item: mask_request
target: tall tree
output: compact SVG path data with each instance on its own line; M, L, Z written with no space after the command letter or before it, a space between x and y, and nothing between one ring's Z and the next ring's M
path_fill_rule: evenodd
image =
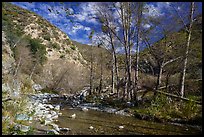
M139 43L141 43L140 40L140 31L142 20L142 16L144 4L143 2L138 2L137 4L136 19L136 25L137 29L136 36L136 60L134 68L135 69L134 82L134 97L133 97L134 99L132 100L137 101L137 92L138 88L139 72L139 52L140 50Z
M89 94L90 96L93 92L93 45L91 45L91 60L90 73L90 90ZM94 31L93 30L92 30L89 36L89 38L91 41L94 33Z
M180 89L181 97L185 96L184 95L184 89L185 81L186 71L187 63L188 59L189 49L191 38L192 29L193 21L193 16L195 8L195 2L191 2L190 14L189 17L190 23L188 28L186 28L187 36L188 34L187 41L185 49L185 52L183 56L184 58L183 64L183 68L181 74L180 85Z

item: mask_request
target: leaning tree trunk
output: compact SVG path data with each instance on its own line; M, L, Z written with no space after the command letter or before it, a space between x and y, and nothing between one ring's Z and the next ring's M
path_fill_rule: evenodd
M180 93L182 98L184 95L184 89L185 79L186 71L187 61L189 49L190 42L191 38L192 26L193 22L193 18L194 8L195 8L194 6L194 2L191 3L191 7L190 22L189 29L187 30L188 36L186 48L184 56L183 68L181 73L180 86Z

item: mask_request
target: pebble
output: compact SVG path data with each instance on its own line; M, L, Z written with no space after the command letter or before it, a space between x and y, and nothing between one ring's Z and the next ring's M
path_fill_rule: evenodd
M60 110L60 106L58 104L54 109L58 111Z
M75 118L76 116L76 114L74 114L70 116L72 117L70 118Z
M90 126L89 129L93 129L93 126Z
M60 131L70 131L70 128L60 128Z
M81 111L87 111L89 110L85 107L81 109L83 110Z
M123 129L125 127L123 126L119 126L120 129Z

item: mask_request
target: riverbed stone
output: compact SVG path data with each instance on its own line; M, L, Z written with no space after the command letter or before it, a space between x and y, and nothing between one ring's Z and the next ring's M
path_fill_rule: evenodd
M16 120L29 120L29 116L26 114L17 114L16 116Z
M50 134L59 135L59 132L55 131L57 130L52 129L50 130L49 131L48 129L47 134Z
M57 105L57 107L56 105L54 109L58 111L60 110L60 105Z
M59 128L61 132L62 131L66 132L72 130L69 128Z
M32 85L32 88L37 91L39 91L43 89L43 87L39 84L36 84Z
M49 124L57 131L59 132L60 130L57 124L53 123Z

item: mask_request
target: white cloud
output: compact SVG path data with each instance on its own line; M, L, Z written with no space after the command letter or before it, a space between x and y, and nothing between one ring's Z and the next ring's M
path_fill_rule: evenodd
M89 31L92 29L89 27L84 27L84 30Z
M145 8L149 9L148 10L148 12L143 13L147 16L157 17L163 15L161 12L161 8L160 10L159 8L154 6L155 5L145 5Z
M90 23L97 24L97 20L93 17L97 16L94 14L98 13L96 12L96 8L97 4L93 2L85 2L87 3L83 3L80 5L81 11L80 9L79 13L73 15L76 19L80 21L84 21Z
M142 26L146 29L147 29L151 27L151 25L150 24L146 24Z
M150 4L145 5L145 8L149 9L148 10L148 12L146 12L143 14L147 16L156 17L163 16L164 15L164 11L168 9L169 7L170 9L170 4L172 3L169 2L157 2L156 5Z

